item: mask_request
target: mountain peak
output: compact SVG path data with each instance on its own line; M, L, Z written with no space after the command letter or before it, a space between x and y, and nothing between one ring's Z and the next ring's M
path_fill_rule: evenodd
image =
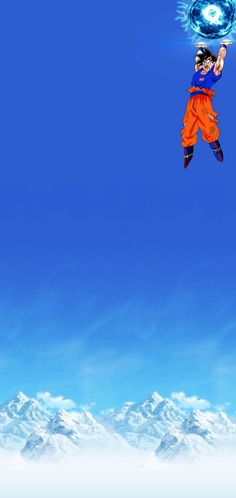
M144 400L141 404L141 406L145 411L152 412L157 408L157 406L161 404L164 400L156 391L153 391L149 396L149 397Z
M150 394L149 399L155 401L155 402L159 402L163 401L163 397L161 396L160 395L158 392L154 391Z
M29 402L29 398L25 395L23 391L19 391L15 396L14 401L19 403L23 403L22 404L27 402L28 400Z
M10 417L15 416L20 411L24 404L28 402L29 400L29 398L21 391L19 391L12 400L9 401L5 406L5 408L7 412Z

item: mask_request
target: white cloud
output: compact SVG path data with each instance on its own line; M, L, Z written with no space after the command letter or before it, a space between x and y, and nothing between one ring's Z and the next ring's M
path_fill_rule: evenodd
M187 408L194 409L198 409L202 410L210 408L211 404L210 402L204 399L201 399L194 395L192 396L188 396L182 391L178 392L173 392L171 395L171 399L178 402L182 407Z
M61 409L70 410L76 407L77 406L75 402L74 401L70 399L66 399L62 396L61 395L57 396L52 396L50 392L38 392L37 395L37 399L42 402L50 408L55 409Z

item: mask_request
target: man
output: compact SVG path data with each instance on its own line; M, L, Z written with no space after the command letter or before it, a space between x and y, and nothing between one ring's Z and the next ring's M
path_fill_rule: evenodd
M232 43L229 41L222 41L217 58L211 51L206 48L206 44L197 44L198 51L195 60L195 73L192 80L192 87L189 88L190 96L183 122L184 126L181 133L182 137L182 144L184 148L184 169L188 166L193 157L194 147L198 139L197 134L199 127L202 132L202 137L210 146L216 159L223 163L223 152L218 140L220 133L216 120L217 113L213 111L212 102L212 98L215 92L211 90L212 86L221 78L227 49Z

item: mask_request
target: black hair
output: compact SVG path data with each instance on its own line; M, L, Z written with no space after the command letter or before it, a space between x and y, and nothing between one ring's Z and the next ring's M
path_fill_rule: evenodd
M205 48L200 48L197 53L195 60L197 64L202 64L206 59L211 58L212 62L215 63L217 59L217 58L211 51L204 47Z

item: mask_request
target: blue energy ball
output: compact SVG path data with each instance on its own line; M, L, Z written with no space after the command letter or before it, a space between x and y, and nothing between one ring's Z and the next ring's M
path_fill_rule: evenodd
M234 29L236 22L236 7L235 0L218 0L214 1L204 0L192 0L188 8L188 18L190 26L195 32L198 35L204 38L212 39L216 39L224 37L230 33Z

